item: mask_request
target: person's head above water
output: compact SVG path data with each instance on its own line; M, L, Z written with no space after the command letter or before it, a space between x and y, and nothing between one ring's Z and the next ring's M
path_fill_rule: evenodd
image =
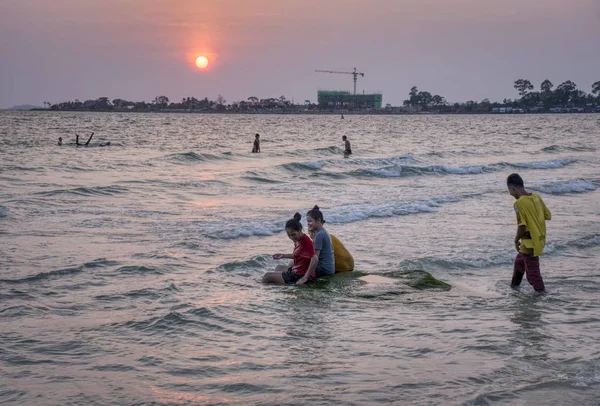
M510 194L517 199L525 193L524 182L521 176L517 173L513 173L507 177L507 187Z
M325 222L324 218L322 213L316 204L313 209L307 212L307 224L310 231L320 230Z
M347 140L347 136L343 135L345 136L342 136L342 140L345 141Z
M260 135L257 133L255 136L256 139L259 139Z
M58 145L62 145L62 137L59 137L58 140Z
M299 213L295 213L292 219L288 220L285 225L285 229L288 236L292 241L297 242L302 238L303 234L303 228L301 222L300 224L301 216Z

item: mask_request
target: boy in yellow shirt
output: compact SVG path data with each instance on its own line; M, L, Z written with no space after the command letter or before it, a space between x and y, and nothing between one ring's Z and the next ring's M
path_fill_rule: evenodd
M548 209L539 195L527 192L524 187L524 182L520 175L513 173L507 177L507 185L509 193L517 200L514 205L518 226L515 238L515 246L518 253L515 259L511 287L515 288L519 286L525 273L528 281L536 292L544 292L545 288L539 266L539 258L543 253L546 240L546 220L551 220L551 213Z

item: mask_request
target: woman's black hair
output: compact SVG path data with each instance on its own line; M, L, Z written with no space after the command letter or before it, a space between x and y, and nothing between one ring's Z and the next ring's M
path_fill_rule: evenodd
M325 221L323 215L323 213L322 213L317 205L315 205L313 209L307 212L307 216L313 217L312 218L316 221L321 221L324 225Z
M296 212L293 217L293 218L287 221L285 225L286 229L290 228L291 229L298 232L302 231L303 227L301 223L300 224L301 216L298 212Z

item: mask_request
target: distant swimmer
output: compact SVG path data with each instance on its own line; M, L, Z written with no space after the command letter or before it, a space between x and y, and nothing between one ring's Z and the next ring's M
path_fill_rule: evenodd
M516 200L514 206L518 227L514 241L515 247L518 253L515 259L511 287L517 288L520 284L525 273L527 280L536 292L545 292L545 286L540 271L539 258L543 253L546 240L546 220L551 220L551 213L539 195L527 192L524 187L524 182L520 175L513 173L507 177L507 187L509 192Z
M89 138L85 144L80 144L79 141L79 136L80 135L76 134L76 146L88 146L94 134L95 133L92 133Z
M292 259L293 263L289 267L285 265L277 265L274 272L267 272L262 279L262 283L283 285L288 284L298 284L305 283L308 277L307 273L311 267L314 269L318 260L313 243L309 237L303 232L303 228L300 222L302 216L298 213L295 213L294 217L286 222L285 227L285 231L294 244L294 249L292 254L286 254L278 253L273 255L273 259L277 260L285 258Z
M344 140L345 146L344 155L347 155L345 156L352 154L351 145L348 139L347 140L347 136L344 135L342 138L343 142Z
M261 152L260 147L260 136L258 133L255 135L255 139L253 145L252 153L259 153Z
M343 114L341 115L341 119L344 119L345 118Z
M63 142L62 141L62 137L59 137L58 140L58 146L62 146Z

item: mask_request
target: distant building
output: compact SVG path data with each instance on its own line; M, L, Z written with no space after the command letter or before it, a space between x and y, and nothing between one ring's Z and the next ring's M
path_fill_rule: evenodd
M381 109L382 105L382 93L368 94L353 94L347 91L323 90L317 92L318 104L320 108L339 109Z

